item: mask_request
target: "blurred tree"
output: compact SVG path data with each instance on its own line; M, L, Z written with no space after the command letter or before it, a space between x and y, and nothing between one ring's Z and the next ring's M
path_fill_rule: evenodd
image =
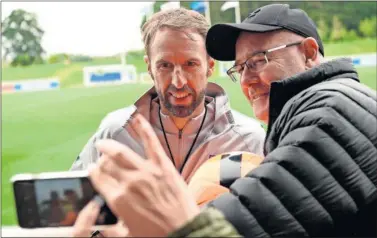
M190 4L191 6L192 1L180 1L180 6L187 9L191 9Z
M210 3L210 9L211 21L211 25L227 22L231 23L232 21L234 24L235 20L235 13L234 8L226 10L225 12L221 11L221 6L227 1L213 1L211 2Z
M335 15L333 16L332 27L332 31L330 35L330 40L336 42L336 41L340 41L344 39L347 33L347 29L344 27L343 23L342 23L337 15Z
M36 58L33 63L34 64L44 64L46 61L41 57L37 58Z
M377 26L376 21L376 16L373 16L375 17L363 19L360 23L359 28L359 30L363 36L368 37L376 37L376 30Z
M167 1L156 1L153 6L154 11L153 12L155 13L161 11L161 7L160 9L161 5L163 5L165 3L169 2Z
M362 35L359 24L362 19L374 17L376 16L377 8L377 1L307 1L276 1L240 1L241 19L243 20L247 17L249 13L262 6L275 3L289 4L291 8L299 8L305 10L317 25L320 29L320 24L324 25L326 24L328 28L329 34L325 41L330 40L330 33L332 30L333 16L337 16L338 20L342 23L343 28L343 33L347 36L355 37L355 33L358 35ZM226 22L225 20L216 18L216 23L221 22ZM374 27L373 32L376 33L376 27ZM222 1L216 1L221 4L222 4ZM215 15L219 15L218 11Z
M327 41L329 37L330 30L329 27L326 22L322 17L318 22L318 32L322 40L323 41Z
M52 64L57 63L61 63L69 60L69 58L68 54L64 53L58 53L60 54L55 54L51 55L48 59L48 63Z
M40 28L38 24L36 15L32 13L25 11L21 9L17 9L12 11L8 17L4 19L1 26L2 30L2 41L3 47L5 51L4 58L11 57L11 65L14 66L20 65L25 66L32 64L35 62L40 62L43 54L44 50L41 45L41 41L44 31Z
M360 21L364 19L369 17L376 16L377 8L377 3L376 1L372 2L354 1L356 2L342 2L343 7L339 3L341 2L333 2L331 3L337 6L334 6L335 14L339 16L339 18L347 29L358 31ZM376 28L374 28L374 32L376 32ZM360 33L361 36L361 32L357 32Z
M299 8L304 10L314 21L318 27L318 30L324 42L332 41L352 40L361 36L376 37L376 22L377 2L364 2L358 1L354 2L350 1L346 2L316 1L311 1L307 0L303 1L283 1L271 0L269 1L239 1L241 14L241 21L245 19L249 13L262 6L275 3L289 4L291 8ZM210 7L211 25L227 22L235 22L235 13L233 8L226 11L222 12L221 7L226 1L209 1ZM154 11L156 12L160 11L160 6L168 1L165 1L156 1L154 4ZM192 1L180 1L181 6L190 10ZM362 24L360 22L364 19Z
M352 29L348 31L346 31L345 37L344 35L344 40L351 41L352 41L356 40L360 38L356 32L356 31Z
M30 55L26 54L19 54L12 60L11 65L12 66L14 67L19 65L24 66L30 65L31 59Z
M214 24L214 20L215 20L215 22L218 17L220 11L220 7L217 7L218 3L219 2L213 1L209 1L210 16L211 24L212 25ZM194 10L191 8L191 4L196 1L180 1L180 6L187 9ZM204 12L200 12L204 17L205 15L205 10ZM199 0L196 2L200 2L204 0Z
M89 62L94 60L94 58L90 56L82 55L66 55L65 53L64 60L66 62Z

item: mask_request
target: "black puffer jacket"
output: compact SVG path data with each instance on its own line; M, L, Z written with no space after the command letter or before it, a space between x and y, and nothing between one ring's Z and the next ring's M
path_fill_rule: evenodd
M224 194L210 204L223 212L226 217L242 235L249 237L304 236L338 236L347 237L376 236L377 228L377 109L376 92L359 83L356 72L348 58L328 62L291 78L272 83L270 101L270 117L265 149L266 157L261 166L249 173L247 177L236 180L231 187L231 193Z

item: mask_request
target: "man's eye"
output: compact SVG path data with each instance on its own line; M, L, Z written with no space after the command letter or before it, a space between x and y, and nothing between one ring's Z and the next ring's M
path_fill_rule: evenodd
M187 66L196 66L197 65L196 62L192 61L188 61L187 64Z
M159 64L159 67L163 69L167 69L171 67L171 64L166 62L162 62L164 63Z
M266 63L265 59L259 59L261 60L256 60L254 63L255 66L258 67L262 66Z

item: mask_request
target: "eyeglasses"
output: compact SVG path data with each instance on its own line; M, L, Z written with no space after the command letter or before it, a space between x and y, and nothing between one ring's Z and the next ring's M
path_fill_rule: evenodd
M256 52L249 58L243 63L236 65L235 65L228 70L227 71L228 76L232 79L233 83L240 79L244 70L245 66L246 65L248 69L252 71L253 72L259 72L263 70L268 65L269 61L267 57L267 53L268 53L282 49L292 46L298 45L302 43L302 41L298 41L300 42L296 42L276 47L263 51L258 51Z

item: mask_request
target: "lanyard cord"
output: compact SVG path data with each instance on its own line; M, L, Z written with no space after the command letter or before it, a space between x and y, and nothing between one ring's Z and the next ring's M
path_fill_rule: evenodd
M179 171L181 174L186 163L187 162L193 148L199 135L201 131L206 117L207 112L207 108L205 105L205 113L202 121L198 131L192 144L189 150L181 167L179 170ZM169 144L167 138L163 124L161 118L160 110L159 111L159 118L162 129L164 135L165 141L167 145L172 161L175 167L176 167L174 158ZM159 108L160 109L160 106Z

